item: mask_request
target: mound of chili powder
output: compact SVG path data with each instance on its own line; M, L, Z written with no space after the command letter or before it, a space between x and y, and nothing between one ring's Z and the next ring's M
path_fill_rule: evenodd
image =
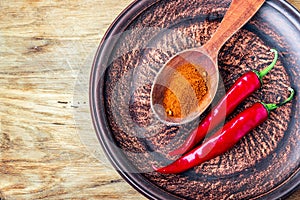
M163 95L163 107L165 108L166 114L171 117L178 118L182 118L186 117L189 113L197 111L198 106L201 102L202 98L207 94L206 75L205 71L201 72L198 67L190 63L186 63L186 64L178 66L175 71L171 76L169 83L167 84L167 88Z

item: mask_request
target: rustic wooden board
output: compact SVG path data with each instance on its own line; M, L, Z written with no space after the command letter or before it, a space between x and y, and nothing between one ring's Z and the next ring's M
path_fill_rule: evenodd
M130 4L131 0L101 0L97 1L87 0L60 1L56 0L14 0L10 1L0 0L0 109L0 199L142 199L143 197L121 178L106 159L97 141L90 117L88 101L88 87L89 77L92 61L100 41L108 27L122 10ZM300 191L296 191L288 200L300 199ZM300 9L300 0L289 0L295 7Z

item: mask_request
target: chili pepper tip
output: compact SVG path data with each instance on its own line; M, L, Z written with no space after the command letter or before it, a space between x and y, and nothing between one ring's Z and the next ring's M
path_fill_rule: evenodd
M152 168L156 171L158 168L154 165L152 165Z

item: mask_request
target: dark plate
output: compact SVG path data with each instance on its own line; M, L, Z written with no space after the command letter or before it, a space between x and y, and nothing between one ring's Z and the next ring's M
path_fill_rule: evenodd
M188 134L197 124L198 120L182 126L166 126L155 118L150 107L150 91L153 80L157 72L168 59L179 51L204 44L212 35L230 4L230 0L175 0L163 0L159 1L135 1L118 17L106 33L96 55L90 82L90 96L91 110L96 131L104 150L114 166L126 181L148 198L159 199L270 199L285 197L297 188L300 182L299 166L300 162L299 91L293 101L271 113L267 121L244 137L235 147L223 155L202 164L184 173L177 175L163 175L152 171L151 165L166 165L176 158L167 156L168 152L180 145ZM229 119L256 101L277 102L288 96L287 86L291 86L300 91L299 77L300 69L300 13L286 2L281 0L271 0L266 2L255 16L223 46L219 54L219 69L222 80L215 100L219 99L223 91L229 88L240 75L251 69L260 70L270 63L273 58L270 48L279 50L279 60L275 68L263 80L264 86L241 104Z

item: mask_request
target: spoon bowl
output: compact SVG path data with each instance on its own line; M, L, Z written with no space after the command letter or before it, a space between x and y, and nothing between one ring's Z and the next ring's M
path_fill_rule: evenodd
M210 104L216 92L219 78L219 74L214 62L204 53L198 49L192 50L193 49L184 51L179 54L175 55L172 59L167 62L166 66L159 71L159 76L156 76L151 92L151 100L152 108L160 119L162 121L169 124L180 124L188 122L198 117ZM197 73L204 77L207 89L207 93L202 97L200 105L198 102L198 99L189 81L183 76L178 72L178 67L186 65L191 63ZM174 93L180 104L181 110L181 115L187 117L173 117L167 113L164 104L164 95L168 89ZM177 81L181 78L181 82L178 84L169 84L171 79L177 73ZM189 109L188 106L192 108L194 109Z
M218 53L225 42L250 20L263 4L266 0L232 0L231 4L218 28L209 41L201 47L187 50L178 53L169 60L161 69L156 76L151 89L151 107L158 119L164 123L172 125L178 125L190 122L200 116L207 108L211 103L215 96L217 89L219 80L218 59ZM193 68L188 71L192 70L194 75L189 75L204 80L204 85L205 89L202 95L196 90L199 90L195 84L197 80L190 81L186 74L181 72L185 68ZM167 94L173 98L168 100Z

